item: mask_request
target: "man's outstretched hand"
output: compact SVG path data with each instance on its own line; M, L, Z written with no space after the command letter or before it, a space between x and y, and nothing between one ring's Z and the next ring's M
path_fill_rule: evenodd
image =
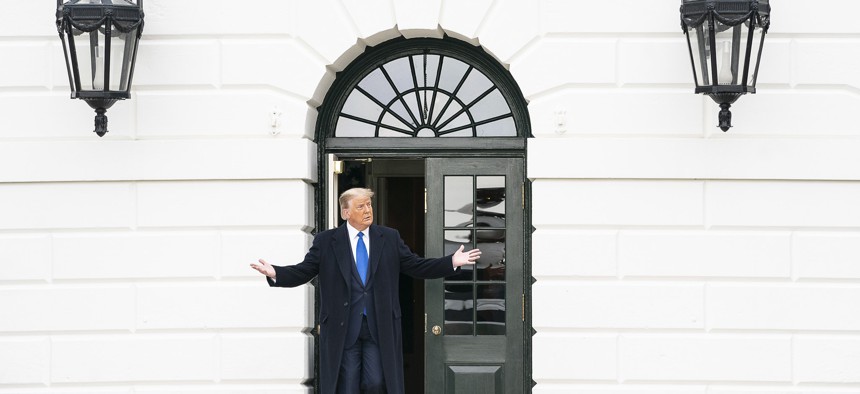
M475 264L475 261L480 258L482 252L478 249L473 249L464 253L464 247L462 244L457 251L452 255L454 268L469 264Z
M253 263L250 264L251 268L256 270L262 274L274 279L276 275L274 268L268 263L264 260L260 258L259 264Z

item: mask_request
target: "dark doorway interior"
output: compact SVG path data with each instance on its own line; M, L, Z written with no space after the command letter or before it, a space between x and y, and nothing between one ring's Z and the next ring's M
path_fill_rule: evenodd
M420 255L424 255L425 247L425 208L424 195L425 185L423 160L396 160L365 159L344 161L343 170L338 176L338 195L351 187L369 187L376 193L373 200L375 223L397 229L404 241L411 250ZM400 281L400 296L402 319L405 388L407 393L424 394L424 282L401 274ZM338 216L338 225L343 222Z

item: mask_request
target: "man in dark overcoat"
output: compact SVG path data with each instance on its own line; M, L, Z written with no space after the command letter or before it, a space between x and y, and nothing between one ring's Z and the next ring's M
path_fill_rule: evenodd
M373 225L372 190L355 187L343 193L339 199L342 217L346 222L339 227L317 234L303 261L293 266L273 266L262 260L250 266L265 275L270 286L293 287L304 284L317 276L320 289L320 367L319 386L323 394L382 393L399 394L404 392L399 274L403 273L418 278L431 279L454 275L462 265L473 264L481 255L477 248L464 253L462 244L453 255L432 259L419 257L407 247L396 230L381 226Z

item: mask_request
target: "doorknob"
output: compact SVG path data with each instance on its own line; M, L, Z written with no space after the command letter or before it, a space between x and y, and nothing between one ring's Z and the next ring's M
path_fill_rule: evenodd
M441 334L441 327L438 325L434 325L432 328L432 333L437 336Z

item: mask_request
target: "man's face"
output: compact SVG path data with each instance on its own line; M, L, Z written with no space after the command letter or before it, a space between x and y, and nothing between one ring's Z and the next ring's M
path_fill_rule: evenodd
M352 199L347 203L348 207L342 210L343 217L348 221L350 225L360 231L364 230L372 224L373 220L373 212L370 198L358 196Z

